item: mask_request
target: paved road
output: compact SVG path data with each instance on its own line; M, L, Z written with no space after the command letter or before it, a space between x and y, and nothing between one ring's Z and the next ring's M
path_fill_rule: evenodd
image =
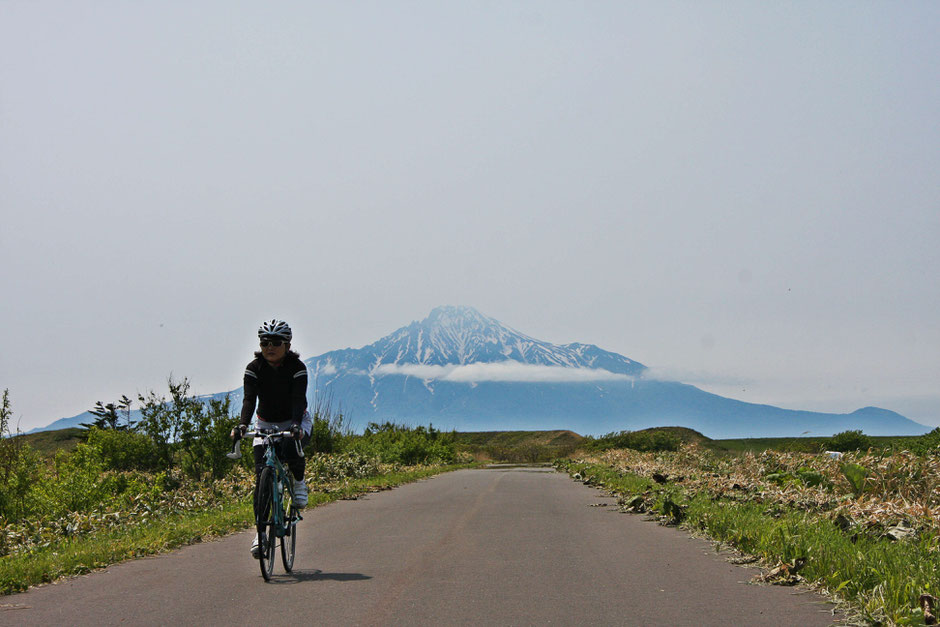
M279 561L273 582L265 584L248 552L250 534L246 532L163 556L123 563L92 574L0 599L0 614L1 625L323 624L328 625L807 625L831 624L831 607L816 596L781 587L746 585L756 570L729 564L714 552L710 544L609 507L589 507L614 500L548 469L501 468L455 472L353 501L338 502L308 511L300 533L294 575L284 574Z

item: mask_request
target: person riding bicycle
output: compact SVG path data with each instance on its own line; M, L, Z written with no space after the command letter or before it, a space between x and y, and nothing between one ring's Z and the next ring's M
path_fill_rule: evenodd
M294 440L281 440L276 453L289 469L294 478L294 506L303 507L307 505L308 491L304 480L305 458L298 454L295 440L299 440L302 447L309 440L312 423L307 408L306 392L307 382L307 369L297 353L290 350L292 332L288 324L281 320L273 319L263 323L258 330L261 350L255 353L255 359L247 365L244 376L244 394L240 422L231 432L232 439L240 439L247 431L257 404L257 429L268 429L292 432ZM257 478L265 466L263 442L257 437L254 441L253 453ZM252 555L258 558L259 552L257 534L252 545Z

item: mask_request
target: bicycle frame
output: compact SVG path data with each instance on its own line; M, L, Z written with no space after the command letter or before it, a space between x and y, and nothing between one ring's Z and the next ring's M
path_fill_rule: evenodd
M265 449L264 457L266 466L273 469L275 477L275 488L272 495L274 502L273 513L274 521L258 520L256 511L256 525L272 524L277 537L282 538L288 533L289 528L296 525L302 518L299 513L290 516L286 516L282 489L277 489L278 485L287 489L292 501L294 497L293 479L289 475L283 464L277 456L275 444L283 439L292 438L292 433L288 431L275 431L258 430L245 433L244 438L261 438ZM240 445L241 440L237 440L233 446L233 452L226 455L232 459L237 459L241 458ZM295 440L299 455L303 458L303 452L299 442Z

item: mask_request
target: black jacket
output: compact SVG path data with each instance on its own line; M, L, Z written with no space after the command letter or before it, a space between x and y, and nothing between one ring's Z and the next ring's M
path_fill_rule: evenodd
M299 426L307 406L306 396L307 378L307 370L303 362L293 354L288 354L279 367L273 368L263 357L258 357L248 364L244 377L244 395L240 423L249 426L257 403L258 417L267 422L284 422L288 420Z

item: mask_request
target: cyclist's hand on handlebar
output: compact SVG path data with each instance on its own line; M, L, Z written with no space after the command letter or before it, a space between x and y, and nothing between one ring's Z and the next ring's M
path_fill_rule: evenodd
M242 439L247 431L247 425L240 424L232 429L231 437L234 440Z
M302 438L303 434L302 430L300 426L295 424L291 426L290 430L293 438L296 440L300 440Z

